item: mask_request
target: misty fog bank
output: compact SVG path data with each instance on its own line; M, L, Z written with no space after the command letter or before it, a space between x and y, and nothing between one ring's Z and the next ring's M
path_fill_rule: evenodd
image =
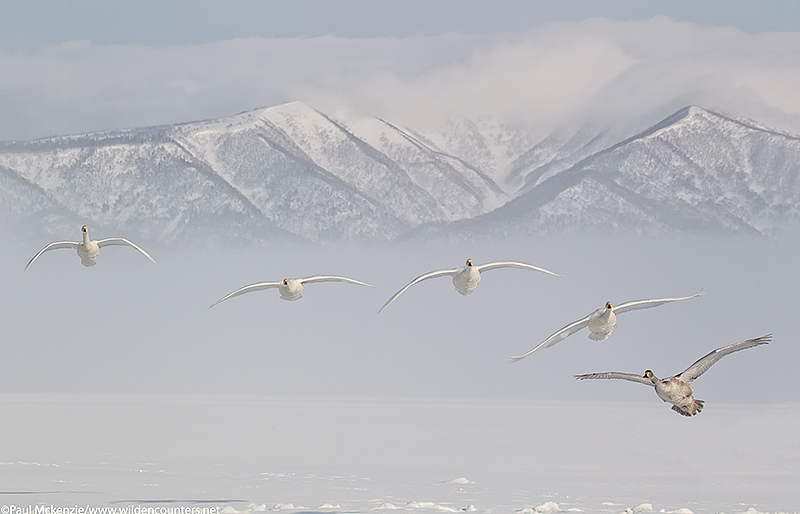
M772 344L727 357L693 385L710 410L718 402L768 403L800 399L793 363L798 360L793 311L798 302L800 238L686 237L671 241L598 235L591 237L551 237L499 242L461 243L414 242L365 245L290 245L269 248L202 251L145 247L158 263L157 267L129 247L104 248L94 268L84 268L72 249L45 253L23 276L24 265L47 241L12 244L2 254L6 304L2 312L5 336L0 355L6 366L0 380L1 393L60 392L231 394L425 398L482 398L538 400L631 400L661 403L651 390L633 383L577 382L573 374L601 371L654 372L660 377L678 373L713 348L774 332ZM704 289L704 297L621 315L616 333L607 341L590 341L585 330L512 366L506 356L523 354L558 329L608 302L689 295ZM563 274L564 278L509 268L489 271L473 294L462 298L447 277L425 281L409 289L379 315L377 310L392 294L423 272L461 266L468 257L478 264L496 260L519 260ZM374 284L375 289L340 283L307 284L302 300L283 302L275 290L250 293L208 309L209 305L244 284L332 273Z

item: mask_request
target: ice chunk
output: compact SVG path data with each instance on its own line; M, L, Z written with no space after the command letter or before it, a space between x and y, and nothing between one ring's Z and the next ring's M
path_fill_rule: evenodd
M474 482L462 476L448 481L448 483L455 484L474 484Z

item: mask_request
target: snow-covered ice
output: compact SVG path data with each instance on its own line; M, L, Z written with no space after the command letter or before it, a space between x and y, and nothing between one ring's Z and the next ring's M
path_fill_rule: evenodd
M662 412L661 405L628 403L416 401L204 396L43 395L2 395L0 405L5 420L0 429L0 503L19 505L182 505L219 506L223 514L272 511L289 512L363 512L395 510L411 513L467 512L537 514L563 512L612 513L767 513L800 511L800 461L796 431L800 423L800 405L721 406L690 421Z

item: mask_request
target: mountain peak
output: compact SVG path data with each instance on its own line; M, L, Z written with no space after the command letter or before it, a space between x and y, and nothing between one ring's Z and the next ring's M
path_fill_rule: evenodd
M307 103L299 100L271 106L263 109L261 113L263 117L270 118L276 116L296 116L313 114L319 114L319 111Z
M687 232L733 232L763 235L773 234L788 221L800 219L800 184L797 180L800 158L800 139L733 118L696 106L687 106L635 136L584 158L571 167L557 171L502 207L486 215L463 222L450 233L472 233L508 236L520 233L587 231L597 228L645 234Z
M700 121L706 121L714 117L722 117L716 113L694 105L690 105L680 109L656 124L637 135L622 143L625 143L637 139L649 137L657 135L665 130L671 129Z

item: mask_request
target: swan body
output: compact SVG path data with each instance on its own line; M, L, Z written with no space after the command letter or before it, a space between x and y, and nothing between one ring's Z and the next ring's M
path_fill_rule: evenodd
M769 334L761 337L743 341L713 350L698 360L681 373L665 379L658 379L650 369L646 370L643 376L635 374L615 372L596 373L575 375L575 379L621 379L653 386L657 396L665 402L672 404L672 409L681 415L689 417L698 414L703 408L705 401L693 398L693 389L689 384L700 376L723 357L734 352L769 343L773 335Z
M120 238L110 238L99 240L90 240L88 233L88 228L84 225L82 228L82 240L78 242L64 241L50 243L37 253L29 262L24 269L27 270L39 256L48 251L57 249L70 248L76 250L83 266L88 267L96 265L97 258L102 247L116 245L130 246L137 250L155 264L154 260L148 253L138 246L126 239Z
M279 283L278 288L281 299L288 301L293 301L301 298L304 287L303 283L301 279L285 279Z
M309 276L311 277L286 279L275 282L259 282L245 286L230 293L208 307L211 308L225 300L251 292L269 289L278 289L281 299L288 301L293 301L302 298L302 294L304 289L304 284L319 282L345 282L370 287L375 287L369 284L345 277L322 275Z
M590 331L589 338L593 340L605 340L612 334L616 327L616 315L612 306L611 302L607 302L605 307L598 309L588 316L587 327Z
M481 280L481 274L477 267L472 265L472 261L468 260L466 265L458 269L458 271L452 275L452 282L455 288L461 295L466 296L471 294L479 284Z
M667 303L689 299L704 295L702 291L693 295L685 297L638 300L628 302L614 306L611 302L607 302L604 307L596 310L585 317L569 324L551 335L534 348L522 355L511 357L513 363L518 361L537 351L550 347L565 339L571 335L585 328L589 329L590 333L588 337L593 340L604 340L611 336L617 325L617 315L628 311L656 307Z
M428 279L446 276L450 276L455 289L462 295L466 296L472 293L479 284L481 280L481 273L490 270L499 268L508 267L533 271L537 271L560 277L562 276L542 268L523 263L511 261L497 261L478 266L473 264L472 260L469 258L464 266L452 269L439 270L430 272L417 277L393 295L379 310L379 312L389 305L410 287L420 282Z

